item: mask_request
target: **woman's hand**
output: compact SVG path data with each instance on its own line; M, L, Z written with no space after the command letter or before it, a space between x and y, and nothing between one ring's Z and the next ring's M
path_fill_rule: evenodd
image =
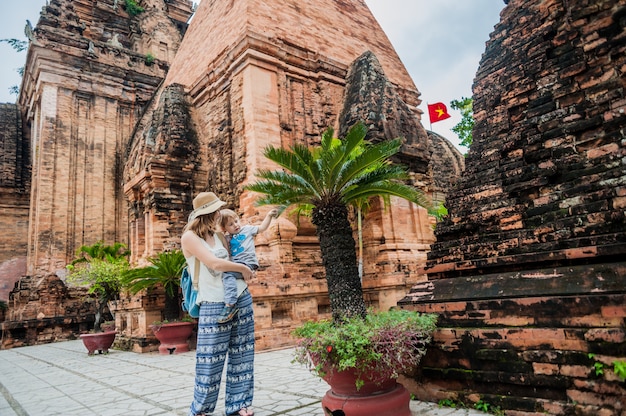
M242 265L244 268L241 273L244 279L245 280L249 280L255 277L256 277L256 272L250 269L248 266Z

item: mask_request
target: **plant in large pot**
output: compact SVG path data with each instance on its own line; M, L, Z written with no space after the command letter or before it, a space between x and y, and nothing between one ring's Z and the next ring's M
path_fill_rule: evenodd
M361 122L354 124L343 140L333 137L334 132L330 127L322 135L321 144L310 148L298 143L288 149L269 146L264 151L265 156L279 166L280 170L261 170L256 173L259 180L243 188L263 195L257 201L257 205L278 205L285 209L291 206L305 212L309 212L319 238L322 258L325 269L332 314L332 325L338 328L350 326L360 321L365 327L370 323L364 300L357 262L356 246L349 218L350 209L358 209L367 205L371 198L382 197L386 204L393 195L423 206L431 206L421 192L405 182L410 177L406 168L392 163L390 158L400 151L402 139L385 140L372 144L366 141L367 127ZM409 396L405 388L401 398L407 402L394 415L409 414ZM366 404L363 409L353 411L361 416L372 414L382 415L368 410ZM346 350L358 348L358 338L353 346L346 346ZM346 408L352 405L340 405L347 415ZM322 405L329 411L340 409L328 409L323 399ZM346 398L342 396L342 403L349 403ZM414 354L421 356L420 350L416 350ZM332 393L332 387L325 399ZM381 396L377 395L376 400L380 401ZM327 406L339 405L334 402Z
M396 381L399 375L413 372L417 367L426 350L436 326L437 314L424 314L403 310L392 310L381 312L370 311L365 318L357 317L348 318L339 325L331 320L309 321L292 332L298 339L295 351L295 361L309 366L315 374L325 380L331 387L332 394L327 394L324 400L324 406L333 410L342 405L343 397L365 397L386 394L399 400L396 404L383 403L379 400L357 403L365 410L359 410L357 414L401 414L406 410L406 390L399 387ZM349 409L357 413L357 407L342 407L343 412Z
M186 264L185 258L181 250L163 251L148 259L150 265L143 267L128 270L123 277L123 284L131 293L135 294L142 290L160 287L165 291L165 303L163 312L162 321L151 325L151 329L160 343L159 350L160 354L167 354L180 353L189 351L188 340L192 333L195 322L187 317L181 318L181 312L180 281L182 272Z
M107 353L115 338L116 330L101 331L101 325L107 318L108 303L119 298L122 287L121 277L128 270L129 266L127 257L130 253L122 242L111 245L107 245L100 241L92 245L79 247L76 259L66 266L69 272L67 282L88 288L87 293L92 296L95 303L94 327L90 333L80 335L88 351L88 355L92 355L97 351L101 353Z

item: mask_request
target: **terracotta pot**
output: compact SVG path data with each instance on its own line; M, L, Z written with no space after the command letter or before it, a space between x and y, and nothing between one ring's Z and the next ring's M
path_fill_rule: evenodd
M88 351L88 355L93 355L96 350L101 354L105 353L106 354L113 343L115 339L116 334L116 330L97 333L80 334L80 337Z
M376 379L375 375L362 374L361 378L365 383L358 391L356 385L357 376L354 368L343 371L331 370L327 371L324 379L331 387L322 399L322 406L326 414L341 414L347 416L411 416L410 407L410 393L394 379L385 380L377 382L371 381Z
M161 344L158 348L160 354L176 354L190 351L189 350L189 346L187 341L193 332L194 322L175 322L150 326L154 334Z

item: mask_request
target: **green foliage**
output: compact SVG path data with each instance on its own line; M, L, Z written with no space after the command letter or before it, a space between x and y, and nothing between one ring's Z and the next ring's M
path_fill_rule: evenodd
M21 40L13 38L11 39L0 39L0 43L4 42L9 44L16 52L22 52L28 49L29 43L28 41ZM19 95L19 85L14 85L9 87L9 93L12 95ZM24 71L24 65L16 70L21 77L23 77Z
M88 294L94 294L97 308L94 329L99 331L103 316L103 312L109 301L118 299L122 288L121 276L130 268L127 257L130 253L122 242L111 245L107 245L100 241L90 246L82 246L77 251L77 258L66 266L69 272L66 281L88 288Z
M28 49L29 43L28 41L21 40L13 38L11 39L0 39L0 43L5 42L3 43L7 43L17 52L22 52Z
M613 361L612 365L613 371L621 380L626 380L626 361L618 360L617 361ZM604 373L604 369L612 367L599 361L595 361L596 354L590 353L586 355L594 361L592 365L594 369L596 376L602 376Z
M426 347L436 326L437 314L420 314L415 312L402 310L393 310L385 312L371 312L364 318L353 317L339 324L331 320L310 321L295 329L293 333L298 339L295 351L295 362L309 365L315 374L321 377L331 368L340 371L353 368L357 370L357 388L363 384L362 376L368 370L380 377L380 381L391 378L396 378L399 374L415 368L426 351Z
M603 363L599 362L595 362L594 365L595 372L596 376L599 376L604 374L604 369L605 365Z
M145 289L162 286L166 292L165 320L173 320L177 319L180 312L179 295L180 280L183 269L186 264L186 260L181 250L174 250L160 253L148 259L151 265L144 267L132 269L128 270L122 277L122 284L133 294Z
M322 133L321 144L310 148L298 143L288 149L270 146L265 149L264 155L279 166L279 171L261 170L255 174L260 180L243 188L263 195L257 201L257 205L279 205L281 212L289 207L305 211L310 209L312 222L316 227L322 249L322 256L325 267L333 316L338 322L344 317L365 315L366 310L356 263L356 248L349 229L349 207L364 209L371 198L380 196L387 204L391 196L396 196L423 206L429 206L428 201L418 189L403 182L409 178L406 168L391 163L390 158L400 150L402 139L387 140L374 144L366 142L367 127L362 123L357 123L349 131L343 140L334 137L334 131L331 127ZM332 267L343 263L346 267Z
M132 269L127 272L123 277L124 286L128 288L130 292L134 294L144 289L151 288L162 285L166 291L170 296L174 296L177 292L180 282L182 271L185 266L186 262L185 258L181 250L175 250L162 252L148 259L151 265L145 267Z
M152 65L155 61L155 56L150 52L148 52L145 56L144 63L149 66Z
M1 300L0 301L0 310L7 310L8 308L8 306L6 302Z
M124 243L115 242L114 244L110 245L106 244L101 240L91 245L84 245L77 249L76 258L69 264L73 266L79 263L88 263L93 259L97 259L111 261L124 258L130 255L130 252Z
M363 123L358 123L350 129L344 141L333 137L334 131L331 127L323 133L321 145L311 148L296 143L289 149L266 147L264 155L284 169L274 171L262 170L256 173L262 180L247 186L246 189L265 195L256 202L260 205L274 204L285 207L311 204L314 210L332 202L339 201L345 205L356 204L375 196L397 196L424 206L430 205L421 192L412 186L406 185L402 181L408 178L408 172L404 167L392 164L389 159L399 151L403 141L399 138L374 144L365 143L367 128Z
M457 408L457 404L454 400L450 399L443 399L438 402L438 405L440 408L443 407Z
M125 8L127 12L130 16L135 16L145 11L144 7L139 6L135 0L125 0Z
M471 98L462 97L461 100L455 100L451 101L451 106L452 108L460 111L462 116L461 121L452 128L452 131L456 133L461 140L461 145L467 147L471 145L473 141L472 132L474 126L473 109L473 99Z
M480 400L474 404L474 408L477 410L485 412L488 412L490 407L489 403Z
M626 361L614 361L613 364L613 370L616 375L622 380L626 380Z
M448 215L448 211L446 207L441 203L437 203L433 208L429 210L429 214L434 216L438 220L436 221L441 221L444 217Z

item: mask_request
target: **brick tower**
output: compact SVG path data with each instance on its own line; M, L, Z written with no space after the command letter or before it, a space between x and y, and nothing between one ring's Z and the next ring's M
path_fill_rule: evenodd
M142 2L144 12L134 16L129 15L118 0L52 0L43 8L37 27L29 33L30 43L18 105L23 111L24 133L31 143L32 181L28 244L28 275L44 274L61 270L73 258L77 247L103 240L110 244L115 241L128 243L127 203L122 190L121 173L127 145L137 120L165 76L169 65L182 39L191 10L191 2L187 0L146 0Z
M374 141L401 136L406 138L400 159L411 167L414 184L432 195L440 187L433 179L433 172L440 172L441 177L456 178L464 164L458 151L446 152L445 140L430 140L420 122L419 93L397 54L363 0L270 1L240 0L236 2L204 1L199 6L152 108L142 116L132 142L124 173L125 191L131 204L131 251L139 256L158 248L176 246L194 195L203 190L213 190L243 214L244 220L257 221L270 207L255 208L254 195L242 192L241 187L252 180L257 169L272 168L262 151L268 145L287 147L295 143L318 144L322 131L329 127L342 132L342 120L367 121ZM261 265L257 281L249 284L255 303L258 349L291 345L290 330L301 321L330 313L324 276L315 229L307 220L281 217L256 241ZM395 305L415 282L424 279L422 268L434 233L425 209L402 201L394 201L390 208L375 207L365 221L363 286L367 304L386 310ZM448 159L433 155L459 155ZM185 212L171 207L187 207Z
M626 415L626 389L614 370L615 362L626 362L626 134L626 86L624 74L626 63L626 2L614 0L566 2L551 0L510 0L490 38L474 82L474 141L466 161L466 170L456 189L448 197L449 219L437 225L436 238L428 257L428 282L417 285L401 303L405 308L440 313L439 329L413 389L425 400L453 399L469 403L479 400L508 409L507 414Z

